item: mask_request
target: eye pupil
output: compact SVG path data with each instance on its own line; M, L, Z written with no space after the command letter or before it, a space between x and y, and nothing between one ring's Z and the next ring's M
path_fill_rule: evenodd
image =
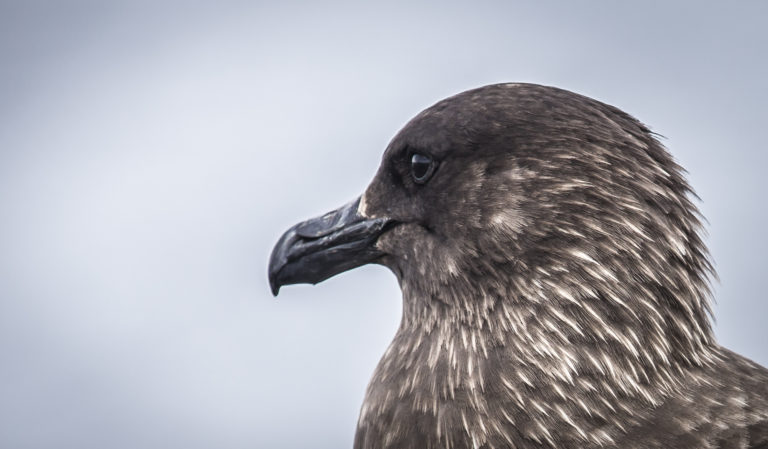
M431 157L418 153L414 153L411 158L411 170L414 180L418 183L423 183L427 181L433 172L434 167L434 163Z

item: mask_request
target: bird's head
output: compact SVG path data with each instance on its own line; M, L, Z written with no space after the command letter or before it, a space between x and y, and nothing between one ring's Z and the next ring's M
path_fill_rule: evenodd
M275 293L281 285L305 282L315 283L370 261L388 266L399 278L410 314L423 317L422 310L460 308L463 319L488 320L498 305L516 306L521 327L529 320L552 323L576 336L590 330L587 340L620 339L634 346L659 347L654 359L668 356L670 342L699 347L710 342L707 277L711 269L700 235L698 212L687 196L692 193L678 165L644 125L618 109L568 91L530 84L499 84L468 91L442 101L420 113L399 132L386 149L378 172L363 195L343 208L291 228L275 247L270 264L270 281Z

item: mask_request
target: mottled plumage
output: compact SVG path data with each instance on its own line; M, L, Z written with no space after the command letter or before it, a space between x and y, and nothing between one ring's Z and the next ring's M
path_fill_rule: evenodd
M336 273L369 262L385 265L397 275L403 294L402 323L373 375L360 413L355 448L768 448L768 370L716 344L711 328L709 278L714 274L701 235L700 215L689 197L693 194L678 165L644 125L618 109L568 91L529 84L501 84L471 90L439 102L413 118L388 145L378 173L360 200L341 210L293 227L277 245L269 268L274 291L282 284L320 281ZM435 170L426 183L414 182L410 159L415 152L435 159Z

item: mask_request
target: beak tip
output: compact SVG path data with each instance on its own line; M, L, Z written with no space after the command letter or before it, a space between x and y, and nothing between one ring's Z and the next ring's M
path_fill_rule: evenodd
M281 285L277 279L275 278L277 277L275 273L270 272L268 278L269 278L269 282L270 288L272 294L275 298L278 296Z
M280 271L285 266L285 241L287 233L286 233L277 244L273 250L269 260L267 273L270 289L273 296L277 298L280 288L283 284L279 278Z

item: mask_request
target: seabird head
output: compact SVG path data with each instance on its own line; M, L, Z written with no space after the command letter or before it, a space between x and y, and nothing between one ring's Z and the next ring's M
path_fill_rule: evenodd
M338 210L295 226L282 237L271 257L269 279L275 295L281 285L306 282L315 283L370 261L387 266L398 276L407 300L430 301L433 295L443 302L460 301L462 306L479 298L478 290L491 289L515 302L523 291L530 291L528 301L565 305L598 296L600 309L631 321L640 316L662 315L663 321L673 320L678 326L667 326L705 339L709 337L707 277L711 269L700 234L699 213L687 196L692 192L679 167L646 126L616 108L561 89L528 84L498 84L471 90L446 99L418 114L390 141L377 174L363 196ZM639 294L653 303L637 305L631 297ZM543 285L529 285L536 279Z
M413 118L388 144L378 172L363 195L341 209L293 227L280 239L270 259L269 278L275 294L281 285L306 282L315 283L365 263L380 263L395 272L403 291L404 307L403 320L396 342L418 348L424 336L478 335L488 359L486 348L507 348L497 363L516 364L517 372L551 383L571 380L577 375L599 380L597 388L615 395L642 396L652 403L656 394L673 388L679 370L707 363L713 339L709 318L709 280L712 270L702 239L699 213L688 197L693 194L681 169L646 126L615 107L560 89L529 84L498 84L464 92L433 105ZM473 374L470 368L455 367L466 376Z

